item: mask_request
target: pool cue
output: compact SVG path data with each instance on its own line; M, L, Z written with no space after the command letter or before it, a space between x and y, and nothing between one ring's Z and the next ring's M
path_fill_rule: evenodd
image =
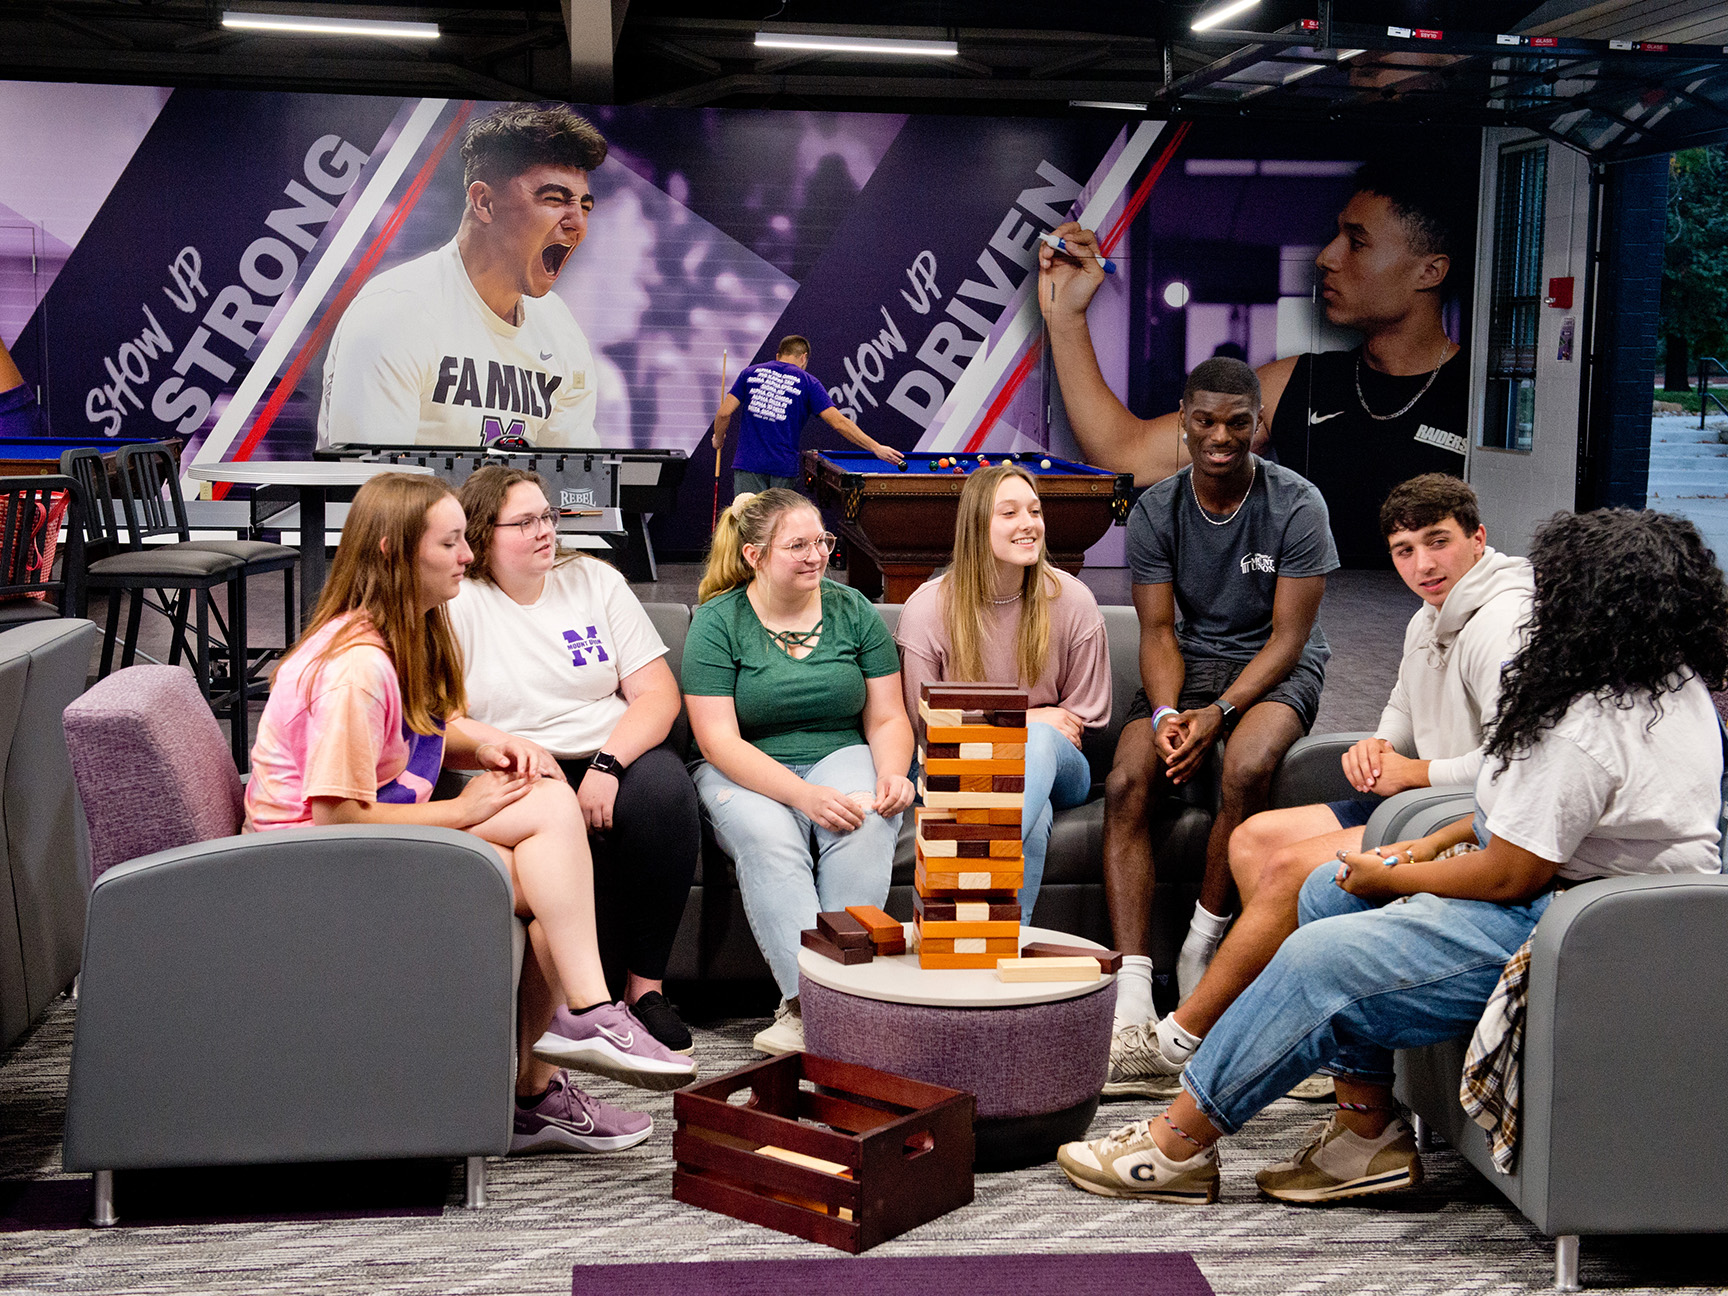
M713 506L711 522L711 533L717 528L718 514L718 499L720 487L721 461L721 450L716 442L715 451L715 470L713 496ZM727 350L723 348L720 392L722 405L726 394L727 361L728 355ZM719 416L717 407L716 422Z

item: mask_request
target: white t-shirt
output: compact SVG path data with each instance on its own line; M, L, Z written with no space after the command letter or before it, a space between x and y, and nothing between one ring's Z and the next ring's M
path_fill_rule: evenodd
M1553 729L1543 733L1534 747L1495 778L1501 759L1488 756L1477 778L1475 797L1489 832L1548 860L1561 861L1559 877L1573 880L1622 875L1719 871L1718 833L1723 755L1718 719L1706 686L1695 677L1676 692L1662 694L1655 724L1648 696L1626 710L1589 696L1576 700Z
M601 750L627 706L619 691L620 680L668 652L641 605L618 570L596 559L577 558L553 569L539 601L521 606L494 584L465 579L448 607L453 627L464 656L469 715L486 724L532 740L560 757L586 756Z
M598 445L594 427L598 375L588 341L564 302L554 295L520 299L520 324L507 324L479 297L453 242L377 276L360 291L335 328L326 360L318 426L318 447L358 444L453 445L476 447L513 434L541 447L588 447Z

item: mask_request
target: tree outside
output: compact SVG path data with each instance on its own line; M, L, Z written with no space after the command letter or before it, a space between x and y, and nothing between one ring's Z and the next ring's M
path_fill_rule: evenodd
M1665 353L1663 386L1670 392L1689 392L1699 356L1717 356L1728 364L1728 146L1716 145L1679 152L1671 156L1661 303L1661 316Z

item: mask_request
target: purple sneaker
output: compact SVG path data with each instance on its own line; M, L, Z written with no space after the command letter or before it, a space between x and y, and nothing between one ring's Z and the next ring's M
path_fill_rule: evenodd
M691 1058L675 1054L660 1043L622 1003L610 1003L578 1015L560 1005L548 1027L532 1050L535 1057L553 1064L604 1076L644 1089L663 1091L683 1087L696 1079L697 1067Z
M527 1110L515 1107L511 1153L564 1150L594 1153L616 1151L632 1147L647 1139L654 1129L651 1117L642 1113L628 1112L590 1096L570 1083L568 1072L560 1071L552 1080L545 1096L535 1107Z

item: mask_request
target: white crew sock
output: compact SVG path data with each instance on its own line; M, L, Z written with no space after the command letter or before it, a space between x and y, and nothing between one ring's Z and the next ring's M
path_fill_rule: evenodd
M1140 1025L1152 1020L1155 1015L1152 991L1152 962L1148 956L1124 955L1121 968L1117 974L1117 997L1113 1021L1113 1033L1131 1025Z
M1171 1014L1164 1017L1157 1024L1155 1030L1161 1054L1171 1062L1186 1064L1201 1043L1201 1037L1194 1035L1179 1024Z
M1179 953L1177 968L1179 1004L1187 999L1200 982L1229 925L1230 917L1214 915L1197 902L1189 930Z

